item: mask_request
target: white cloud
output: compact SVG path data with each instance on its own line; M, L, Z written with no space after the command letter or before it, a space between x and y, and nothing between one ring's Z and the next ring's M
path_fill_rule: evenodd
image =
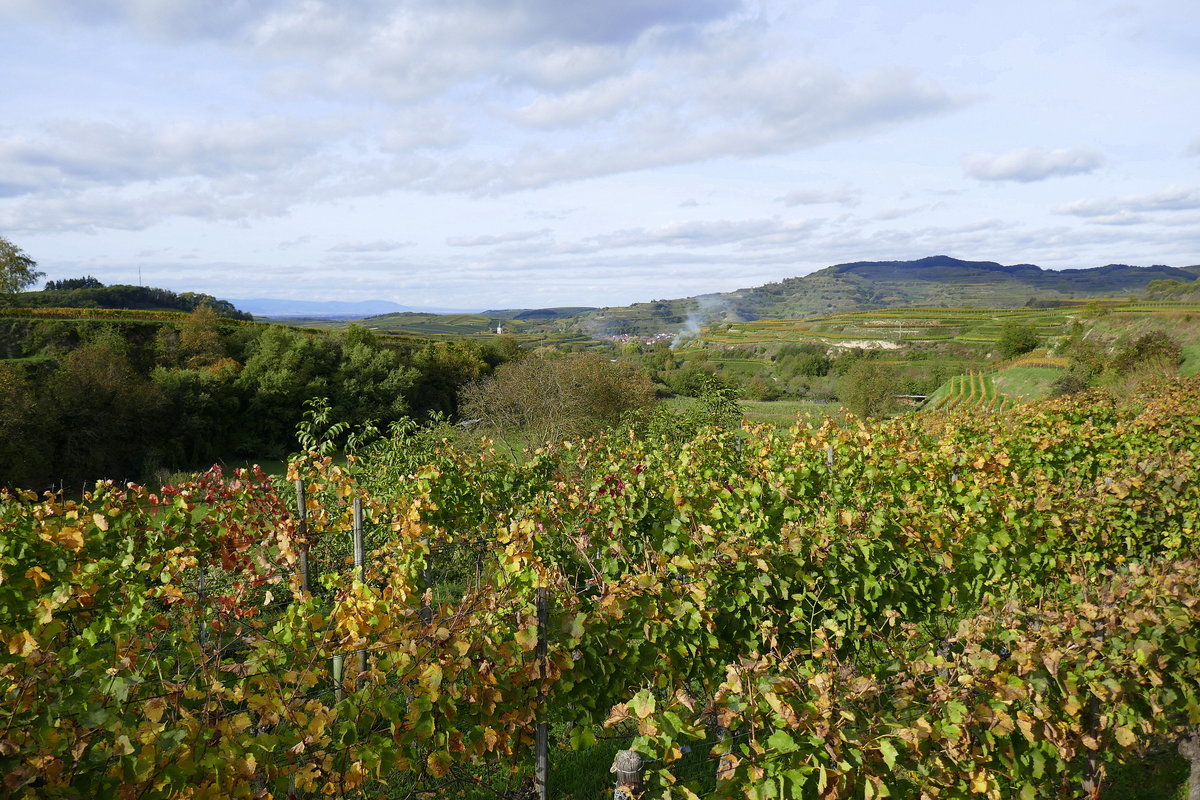
M676 222L650 229L644 228L625 229L590 237L587 241L602 249L641 247L713 247L735 245L741 247L790 245L805 238L822 223L818 220L784 220L776 219L763 219L695 221Z
M277 118L199 124L185 121L158 125L141 124L119 125L112 122L60 120L45 124L37 132L0 134L0 167L10 182L24 192L127 185L143 181L153 182L176 178L221 179L289 169L321 149L321 137L335 131L335 125L328 121L315 124Z
M964 169L967 176L986 181L1014 181L1026 183L1044 180L1048 178L1090 173L1104 164L1104 158L1099 152L1084 148L1069 148L1051 149L1033 147L996 155L979 153L967 156L964 160Z
M639 93L643 92L655 82L651 75L640 73L610 78L579 89L557 95L543 94L524 106L510 113L511 118L522 124L538 128L574 127L599 119L606 119L629 107Z
M414 242L408 241L378 240L380 241L354 242L345 242L328 248L327 252L344 253L367 253L390 252L412 246Z
M1111 223L1113 219L1125 215L1150 212L1187 210L1200 208L1200 188L1173 187L1156 193L1129 196L1096 200L1081 200L1061 206L1055 209L1057 213L1083 217Z
M469 247L488 246L541 239L549 235L549 229L539 229L541 230L513 232L495 235L483 235L460 237L451 237L446 240L447 244L454 247Z
M1192 156L1196 156L1200 155L1200 138L1198 138L1192 142L1187 149L1187 154Z
M861 202L862 192L846 186L835 188L823 189L813 188L792 190L776 199L787 206L792 207L801 205L835 204L850 207L856 206Z

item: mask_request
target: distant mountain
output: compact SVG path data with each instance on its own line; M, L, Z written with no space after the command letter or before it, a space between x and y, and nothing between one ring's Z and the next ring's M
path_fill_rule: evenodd
M475 313L473 310L413 307L382 300L360 301L320 301L259 298L231 300L237 307L256 316L272 318L284 318L299 317L310 318L355 319L384 314L406 312L442 314Z
M832 266L807 275L747 289L603 309L580 316L580 327L593 335L631 334L644 335L697 327L702 323L777 318L799 318L858 310L912 306L937 306L1020 307L1032 301L1139 294L1151 280L1197 281L1198 275L1194 267L1110 265L1087 269L1048 270L1031 264L1005 266L995 262L962 260L942 255L911 261L862 261Z

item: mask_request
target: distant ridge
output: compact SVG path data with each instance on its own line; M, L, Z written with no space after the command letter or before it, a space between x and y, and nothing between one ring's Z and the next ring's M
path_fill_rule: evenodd
M1141 293L1152 280L1196 281L1196 267L1181 268L1159 265L1144 267L1116 264L1096 268L1052 270L1029 264L1005 265L989 261L966 261L943 254L909 261L858 261L831 266L809 274L751 288L601 310L580 316L580 326L592 335L643 335L697 328L700 324L774 318L800 318L851 311L910 306L935 306L1018 307L1035 300L1120 296Z
M442 314L475 313L475 310L413 307L382 300L356 301L321 301L262 298L230 300L239 308L256 316L272 318L290 318L295 317L341 319L356 319L384 314L405 312Z

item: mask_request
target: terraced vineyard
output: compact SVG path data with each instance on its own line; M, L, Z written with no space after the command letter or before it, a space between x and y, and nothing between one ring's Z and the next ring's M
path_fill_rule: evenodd
M949 381L926 401L926 409L934 411L967 410L1002 411L1012 406L1015 401L997 390L991 375L973 371L966 375L957 376Z
M898 347L913 343L962 342L977 344L998 341L1003 323L1015 321L1036 325L1039 335L1046 337L1059 336L1078 310L1048 309L895 309L886 311L853 312L798 320L763 320L725 325L705 334L704 340L712 343L739 346L802 341L819 341L834 345L861 342L886 347Z
M479 314L439 314L406 312L373 316L354 321L381 336L395 336L442 341L466 339L486 340L495 338L498 331L515 337L521 345L531 347L546 345L569 345L596 346L598 341L573 329L569 324L557 322L557 318L540 316L530 313L527 317L513 316L513 312L498 311ZM343 321L319 320L288 320L306 327L333 329L344 327L347 323Z
M1005 323L1018 322L1035 326L1040 337L1052 339L1065 335L1067 325L1082 315L1098 313L1152 315L1164 312L1200 312L1200 303L1136 302L1116 298L1065 302L1056 308L907 308L839 313L800 319L771 319L724 324L703 332L702 341L717 345L746 347L809 341L848 346L862 342L878 347L901 347L907 344L953 342L984 346L997 342Z

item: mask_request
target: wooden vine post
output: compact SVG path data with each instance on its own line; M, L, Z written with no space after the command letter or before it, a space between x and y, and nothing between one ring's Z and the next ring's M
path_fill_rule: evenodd
M307 513L304 480L297 478L295 483L299 544L299 568L301 579L301 588L304 593L310 593L309 548L307 534Z
M425 562L422 570L423 592L422 597L431 596L432 584L432 551L429 536L424 536L421 541L425 552ZM433 614L431 600L423 599L420 614L423 623L427 625L432 624Z
M536 760L535 781L539 800L549 800L548 785L548 726L543 688L547 674L548 644L548 589L542 584L537 588L536 597L537 631L537 655L540 667L539 672L541 680L538 691L538 711L540 718L535 730Z
M1189 762L1189 779L1187 787L1186 800L1200 800L1200 728L1192 731L1181 739L1178 745L1178 753Z
M206 621L207 609L206 586L206 570L202 561L199 566L197 593L199 609L199 618L198 637L200 648L203 650L207 645L208 639Z
M366 572L365 551L363 535L363 521L362 498L356 496L353 501L354 564L357 572L358 579L365 587L366 579ZM358 673L357 684L360 689L365 681L365 674L367 670L367 649L358 649L357 654Z
M620 751L616 755L609 771L615 775L615 786L612 800L633 800L642 794L644 787L644 763L641 755L633 749Z

